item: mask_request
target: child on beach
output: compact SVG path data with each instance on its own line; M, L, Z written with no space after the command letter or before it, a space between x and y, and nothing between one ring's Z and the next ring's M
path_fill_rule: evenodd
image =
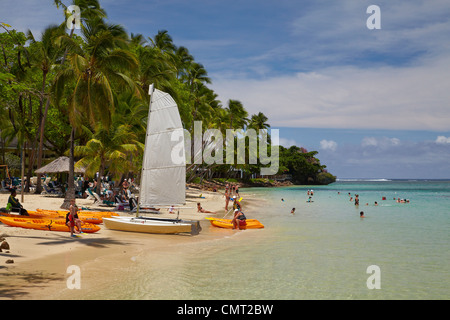
M81 221L78 216L77 214L78 208L75 203L75 199L71 199L70 203L71 203L69 211L66 216L66 226L67 224L70 230L71 236L71 237L75 237L74 232L79 234L83 234L81 227ZM75 226L77 227L78 231L79 232L75 231Z

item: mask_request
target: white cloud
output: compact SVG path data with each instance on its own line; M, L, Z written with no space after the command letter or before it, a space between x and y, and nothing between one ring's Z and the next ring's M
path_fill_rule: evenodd
M440 136L439 135L435 141L437 144L450 144L450 137Z
M366 137L362 140L361 144L363 147L372 146L377 146L378 144L378 142L376 138L372 137Z
M361 142L361 146L364 147L374 147L387 148L392 146L393 147L400 145L400 139L396 138L392 138L384 137L380 138L372 137L364 137Z
M325 140L325 139L320 141L320 148L324 150L327 150L336 151L338 145L335 141L331 140Z
M289 139L280 137L279 140L279 144L284 147L288 148L294 145L299 146L301 146L293 139Z
M450 71L450 57L441 57L435 60L423 60L420 65L404 67L361 68L355 67L333 67L306 73L299 73L294 76L283 76L259 80L253 79L218 79L213 82L213 88L218 94L220 100L237 99L243 102L249 113L262 112L267 115L272 126L332 128L373 129L394 129L403 130L412 129L446 131L450 131L450 109L447 104L450 99L449 83L447 75Z

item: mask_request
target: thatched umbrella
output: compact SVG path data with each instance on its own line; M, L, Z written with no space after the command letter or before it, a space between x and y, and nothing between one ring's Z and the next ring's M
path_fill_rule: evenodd
M48 173L58 173L69 172L69 157L63 156L61 156L45 166L38 169L34 172L41 174ZM82 168L76 168L75 166L74 171L76 173L84 173L86 169Z

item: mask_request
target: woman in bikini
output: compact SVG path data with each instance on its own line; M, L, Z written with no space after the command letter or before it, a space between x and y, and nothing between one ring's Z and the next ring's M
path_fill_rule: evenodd
M209 211L202 208L200 203L197 203L197 210L198 210L197 212L205 213L209 213L216 214L216 212Z

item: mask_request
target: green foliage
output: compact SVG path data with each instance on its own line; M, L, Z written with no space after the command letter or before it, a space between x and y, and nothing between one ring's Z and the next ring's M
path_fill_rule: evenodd
M300 148L296 146L292 146L289 148L280 147L280 173L291 174L294 183L299 184L328 184L335 181L335 177L325 171L326 166L320 164L320 161L315 157L318 152L316 151L308 152L304 148Z
M178 105L184 128L192 133L194 121L203 121L203 129L216 128L224 134L226 129L260 130L270 128L269 119L262 113L250 115L240 100L230 99L224 106L214 91L207 86L212 82L205 67L192 56L187 48L177 46L167 30L160 30L153 37L137 34L128 35L122 25L108 23L106 13L97 0L72 0L81 10L81 31L76 33L66 29L66 13L54 25L47 27L38 39L29 30L27 34L18 32L8 25L1 23L0 44L0 113L1 135L6 142L17 136L20 145L26 142L32 149L29 164L36 169L36 159L42 156L37 151L45 147L58 156L69 152L71 131L75 128L75 157L78 164L88 168L88 174L92 175L97 172L113 174L116 178L129 173L139 176L147 122L149 99L147 92L150 84L172 95ZM288 149L280 147L280 173L291 173L296 183L328 183L334 179L316 157L317 152L303 152L301 148L294 146ZM260 172L261 163L251 164L231 165L227 164L191 165L187 167L187 175L191 181L201 181L204 175L234 181L242 174L245 180ZM63 11L67 6L61 1L54 1L55 5ZM245 153L248 160L248 142Z

